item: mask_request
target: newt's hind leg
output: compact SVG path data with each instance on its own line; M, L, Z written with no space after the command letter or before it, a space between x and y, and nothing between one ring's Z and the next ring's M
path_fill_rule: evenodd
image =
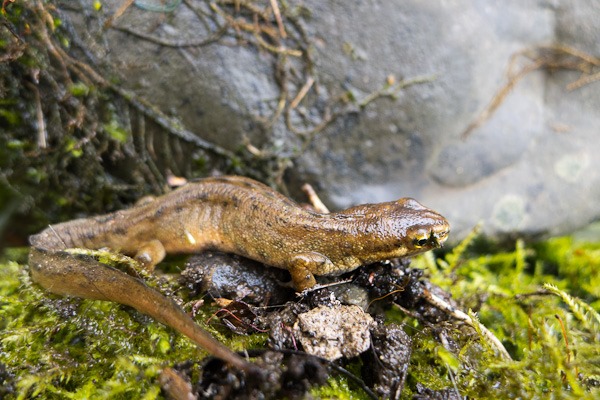
M157 264L161 262L166 256L166 251L163 245L160 241L155 239L148 242L141 246L138 250L135 256L135 260L139 262L146 271L152 272Z
M316 282L314 276L315 274L320 275L326 274L334 268L333 263L325 256L316 252L307 252L295 255L291 261L289 269L296 291L300 292L315 286Z

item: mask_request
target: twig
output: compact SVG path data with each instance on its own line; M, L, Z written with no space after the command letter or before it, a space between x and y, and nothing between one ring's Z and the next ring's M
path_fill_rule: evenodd
M589 54L569 46L562 45L558 45L544 46L539 46L538 49L543 50L549 50L570 55L580 59L588 63L596 66L600 66L600 58L595 57Z
M283 54L296 57L301 57L303 53L301 50L289 49L281 45L275 46L268 44L264 39L260 37L258 33L255 33L255 38L260 46L271 52L278 54Z
M316 211L323 214L329 214L330 212L329 210L317 194L314 189L309 183L305 183L301 188L307 196L311 204Z
M354 280L352 278L348 278L348 279L341 280L324 284L317 284L310 288L305 289L301 292L296 292L296 297L301 298L305 296L309 293L325 288L339 286L345 284L350 283Z
M361 109L365 107L376 99L384 97L389 97L395 100L401 90L413 85L432 82L437 78L433 75L428 75L426 76L420 76L408 79L403 80L395 84L386 86L379 90L373 92L368 95L359 102L358 105Z
M114 21L121 17L124 12L132 5L135 0L126 0L122 2L120 6L111 17L108 18L104 24L105 29L110 27Z
M44 7L41 1L36 1L36 10L39 16L39 20L38 33L40 34L42 42L46 45L49 53L53 55L56 60L60 65L65 81L68 86L72 85L72 81L70 75L69 75L67 66L64 59L58 49L59 49L50 38L48 34L47 27L45 23L48 19L48 18L52 19Z
M538 59L535 63L523 68L523 69L510 78L508 82L494 96L487 107L481 112L477 118L470 123L460 136L464 141L473 131L485 123L495 112L510 92L520 80L531 72L541 68L546 63L546 59Z
M43 149L47 149L47 131L42 107L40 94L37 86L31 83L26 84L31 90L34 94L36 114L37 136L37 140L38 148Z
M173 135L185 141L193 144L200 148L210 152L216 155L224 157L233 160L237 159L236 155L232 152L214 144L204 140L199 137L192 132L182 127L180 122L167 116L151 105L138 98L132 93L116 85L110 85L110 88L127 101L135 108L139 111L148 116L158 125L166 130Z
M600 72L590 73L595 69L600 68L600 59L589 54L567 46L561 45L555 45L551 46L540 46L533 49L528 49L517 53L512 56L509 65L508 80L506 84L499 89L488 105L467 127L460 136L464 140L476 129L485 123L495 112L505 99L508 94L523 77L532 72L539 69L553 69L576 70L581 71L584 75L575 81L566 86L566 90L571 91L600 80ZM523 67L517 72L511 71L516 59L521 56L525 56L531 59L532 63Z
M253 23L249 23L235 19L230 15L228 14L215 3L211 3L210 6L215 13L224 18L231 27L239 31L244 31L252 34L258 46L263 48L275 54L288 55L296 57L301 57L304 53L300 50L289 49L282 45L272 45L266 42L260 35L264 33L278 42L278 38L275 32L272 28L268 27L263 24L259 24L257 18ZM254 11L254 15L260 15L265 20L267 19L263 12ZM249 6L246 3L245 6Z
M478 323L478 328L474 325L476 324L470 316L462 311L456 308L441 298L432 293L428 289L423 289L423 298L432 305L442 310L447 312L455 318L463 322L476 329L480 329L483 335L492 342L501 356L508 360L512 360L508 352L498 338L482 324Z
M300 90L297 95L290 104L289 107L291 109L295 109L306 95L315 82L314 77L310 76Z
M580 77L579 79L567 85L566 88L570 91L578 89L584 86L600 80L600 72L594 74Z
M141 39L146 40L159 45L167 47L179 48L194 47L201 47L216 42L228 31L226 26L221 27L221 28L208 37L201 40L192 41L182 40L171 40L148 34L134 30L128 27L116 26L112 26L112 29L124 32Z
M279 30L280 34L283 39L287 38L287 34L284 26L283 23L279 7L277 1L278 0L270 0L271 6L272 7Z

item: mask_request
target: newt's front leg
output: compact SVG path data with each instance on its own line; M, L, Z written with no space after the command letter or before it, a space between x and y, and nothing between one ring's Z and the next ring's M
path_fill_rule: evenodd
M64 251L48 251L32 247L29 258L32 279L49 291L61 295L68 295L91 299L112 301L130 306L187 336L197 344L215 356L224 360L239 369L254 374L260 373L255 365L247 361L216 340L207 332L199 326L173 301L140 280L124 273L112 267L102 264L90 256L70 254Z
M332 270L334 266L331 260L322 254L315 252L308 252L295 255L290 262L289 270L296 291L301 292L306 289L312 288L316 283L314 276L316 274L322 275L324 271L328 271Z

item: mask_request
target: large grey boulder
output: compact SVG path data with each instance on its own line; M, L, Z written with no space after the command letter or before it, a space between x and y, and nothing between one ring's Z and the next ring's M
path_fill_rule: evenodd
M559 234L587 224L600 215L600 83L590 78L600 70L600 3L596 1L502 1L343 1L291 0L281 9L288 38L271 44L286 46L270 50L253 41L245 22L254 21L246 8L236 12L234 2L171 2L175 7L167 13L149 11L150 0L134 5L113 22L113 28L99 34L91 24L76 24L97 56L119 67L124 85L182 121L187 128L207 140L233 150L249 143L257 149L277 151L292 160L287 176L297 181L309 180L332 208L410 196L448 216L457 240L481 220L486 233ZM478 119L513 75L528 69L499 101L497 108L470 131L466 129ZM165 46L123 31L128 29L168 41L188 43L214 37L215 41L203 46ZM272 30L257 35L268 41L277 31L276 17L268 10L271 24L265 24L266 17L257 14L254 23ZM371 96L387 85L398 86L396 98ZM588 83L575 88L569 87L584 74L567 66L587 68ZM323 129L304 136L289 129L310 130L330 118L337 115ZM225 14L233 16L239 30L218 31L227 21ZM102 1L107 16L117 9L122 0ZM287 50L308 50L311 58L280 54ZM259 11L269 8L270 1L251 2ZM283 88L288 91L285 104L280 101ZM298 95L304 85L308 89L304 97ZM401 89L398 84L416 81Z

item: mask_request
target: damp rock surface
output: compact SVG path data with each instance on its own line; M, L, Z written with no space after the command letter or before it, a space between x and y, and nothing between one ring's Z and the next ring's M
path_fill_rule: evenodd
M184 2L164 12L154 12L136 2L106 30L101 23L75 22L80 38L100 61L117 65L122 84L166 113L176 115L189 130L205 140L233 150L248 142L256 155L270 154L273 149L294 165L285 174L292 190L309 180L333 210L360 203L386 201L410 195L446 216L451 221L455 242L482 221L484 232L502 237L513 233L533 235L565 233L600 217L600 170L599 166L600 92L597 79L600 29L598 3L562 0L531 2L515 0L500 3L488 0L377 2L327 2L308 0L280 6L287 36L274 51L258 43L255 34L239 26L254 26L256 14L241 6L221 6L219 16L204 2ZM89 10L82 15L113 15L123 2L106 0L97 14ZM515 76L521 76L503 97L496 97ZM241 22L237 27L226 25L223 14ZM67 11L64 16L82 20L75 12ZM497 107L482 118L496 98ZM387 96L373 96L388 89ZM272 19L267 27L276 30ZM191 45L206 39L205 45ZM276 33L266 39L277 40Z
M204 252L191 257L186 264L185 269L181 275L180 282L193 294L206 293L215 298L222 297L233 300L242 300L253 305L281 304L293 296L293 289L282 286L280 279L286 278L285 271L269 267L245 258L218 252Z
M370 335L369 330L374 322L372 317L357 306L347 306L341 305L336 307L320 306L309 311L298 315L298 319L293 328L294 335L307 353L331 360L336 360L343 357L349 358L359 355L370 347Z
M412 340L404 331L400 326L393 324L388 325L378 324L372 329L372 339L373 351L364 353L365 367L363 373L376 392L381 398L394 399L400 398L407 376L412 349Z

